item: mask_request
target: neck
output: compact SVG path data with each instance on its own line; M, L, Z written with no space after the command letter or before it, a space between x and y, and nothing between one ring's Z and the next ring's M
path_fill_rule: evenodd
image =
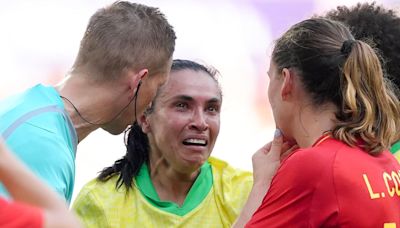
M102 123L110 119L112 114L109 110L112 110L114 98L103 85L90 82L81 75L71 75L55 87L63 99L65 108L71 119L78 136L78 141L81 141L93 131L101 126L96 123Z
M164 201L170 201L175 203L181 206L184 202L189 191L196 179L200 171L200 168L192 172L180 172L175 169L170 165L167 162L164 158L162 158L155 161L153 163L151 158L150 161L150 175L154 186L157 192L160 199Z
M305 148L310 147L325 133L332 130L335 126L336 122L335 112L336 108L332 105L325 105L322 109L316 110L310 105L301 106L298 116L298 121L296 121L292 128L293 136L300 148Z

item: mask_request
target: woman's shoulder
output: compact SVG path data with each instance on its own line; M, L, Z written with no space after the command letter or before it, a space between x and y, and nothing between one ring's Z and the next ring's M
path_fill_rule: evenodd
M232 193L235 194L234 192L239 189L247 196L251 189L253 182L253 177L252 172L232 167L226 162L222 160L213 157L209 157L208 161L211 165L213 180L214 191L224 190L224 194Z
M238 179L242 179L240 180L248 179L252 180L252 172L231 166L230 164L225 161L222 160L214 157L209 157L208 161L211 166L214 178L217 176L221 176L225 179L233 179L231 178Z
M224 209L226 213L230 214L232 217L232 223L238 215L241 209L245 203L253 185L253 176L251 172L233 167L226 162L222 160L216 158L210 157L208 161L211 165L213 178L213 189L215 196L219 198L218 202L222 203L221 205Z
M347 146L340 141L333 139L328 139L318 145L308 148L301 148L296 150L290 155L284 159L278 171L279 172L292 173L294 178L306 179L312 177L312 178L326 174L328 174L335 162L337 154ZM315 175L317 173L320 175Z
M117 182L119 177L120 176L116 175L112 177L105 181L100 180L97 178L93 179L83 186L78 195L78 196L85 197L89 196L94 197L98 199L104 200L112 196L116 198L119 195L125 196L126 194L126 189L124 185L118 188Z
M330 138L332 139L327 139L315 146L307 148L300 148L294 151L285 161L298 162L305 163L303 162L308 162L315 163L321 161L321 162L330 160L334 159L336 154L341 150L347 146L343 143L335 139Z

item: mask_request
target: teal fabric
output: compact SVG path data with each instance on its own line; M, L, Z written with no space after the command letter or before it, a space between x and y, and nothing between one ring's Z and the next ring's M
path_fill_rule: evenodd
M77 136L70 119L65 111L63 103L58 93L54 88L41 85L37 85L22 93L6 99L0 102L0 132L5 139L7 145L35 174L41 178L64 198L69 203L72 197L75 175L75 157L77 142ZM4 186L0 186L0 195L9 196L3 187Z
M154 206L162 210L176 215L183 216L185 215L198 206L206 197L209 193L212 187L213 183L213 179L211 166L208 161L204 163L200 169L200 172L198 176L189 191L182 206L180 206L173 202L164 201L160 200L158 195L152 182L149 172L148 166L144 163L135 179L137 186L141 193L145 196L146 200Z

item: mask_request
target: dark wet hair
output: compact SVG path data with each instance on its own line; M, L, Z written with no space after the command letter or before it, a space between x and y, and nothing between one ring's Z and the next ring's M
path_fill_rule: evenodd
M120 175L115 185L117 189L124 185L128 191L132 188L133 178L137 176L141 167L144 163L148 163L149 159L149 153L150 147L148 138L139 125L136 122L125 131L125 143L127 150L125 155L120 159L115 162L112 166L104 168L100 173L97 179L104 182L116 175ZM173 72L184 70L203 71L212 77L219 87L219 85L217 78L218 71L213 68L204 66L204 65L188 60L173 60L171 72ZM150 114L153 110L153 105L159 96L160 90L159 88L156 96L153 101L152 105L146 111L146 115Z

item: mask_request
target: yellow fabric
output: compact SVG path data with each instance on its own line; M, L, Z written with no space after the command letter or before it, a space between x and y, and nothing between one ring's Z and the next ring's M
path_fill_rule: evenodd
M400 141L397 141L397 142L393 144L390 150L391 153L396 157L397 161L399 161L400 163Z
M399 161L400 163L400 150L399 150L394 153L392 154L396 157L397 161Z
M163 211L150 204L135 186L127 195L124 186L117 190L115 188L115 184L118 177L114 177L105 183L100 182L93 180L84 186L78 195L73 205L73 209L80 218L86 227L176 227L230 227L236 219L246 201L252 186L252 173L235 169L230 166L225 162L214 158L209 158L213 174L213 186L205 199L194 209L185 215L180 216Z

